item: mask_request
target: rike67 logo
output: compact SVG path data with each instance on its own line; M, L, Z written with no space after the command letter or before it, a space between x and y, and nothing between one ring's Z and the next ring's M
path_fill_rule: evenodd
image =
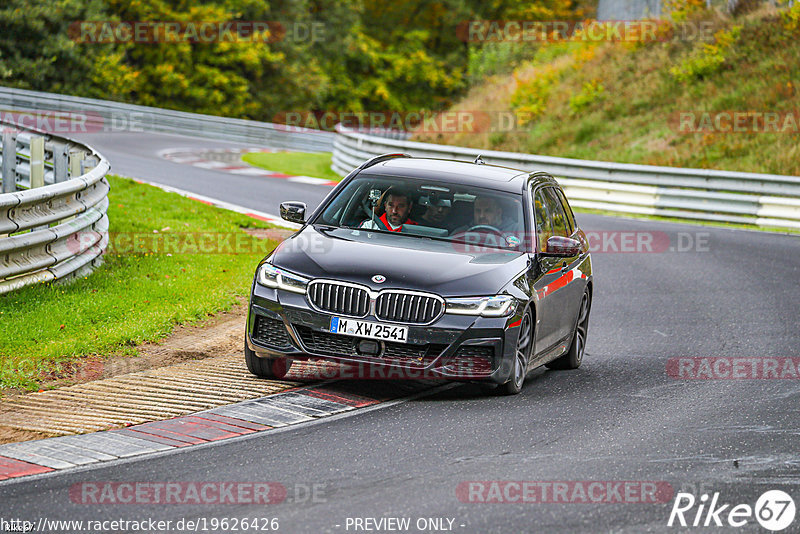
M698 499L691 493L679 492L676 496L668 521L667 526L697 527L722 526L741 527L749 524L754 519L765 529L775 532L784 530L793 523L796 512L796 506L791 496L782 490L770 490L763 493L757 500L753 508L748 504L733 504L720 502L720 492L715 492L709 502L709 494L704 494Z

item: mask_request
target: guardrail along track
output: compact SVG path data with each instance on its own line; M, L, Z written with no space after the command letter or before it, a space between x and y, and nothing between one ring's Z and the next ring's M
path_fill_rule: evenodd
M150 132L167 133L232 141L306 152L328 152L332 150L334 134L330 132L264 122L192 113L65 95L0 87L0 108L12 110L12 114L22 112L38 112L53 114L59 112L72 114L70 124L74 130L88 133L135 132Z
M90 147L66 138L35 131L15 131L13 125L0 122L4 129L0 149L0 163L2 170L0 192L0 295L30 284L86 274L98 265L108 243L108 221L107 214L109 185L105 177L110 169L108 161Z
M800 228L800 177L714 170L678 168L582 160L506 152L482 150L455 146L414 142L364 134L338 126L334 142L332 168L337 173L345 175L369 158L385 153L404 152L414 156L472 161L479 153L487 163L535 171L545 171L555 176L565 189L573 206L624 213L654 215L699 220Z

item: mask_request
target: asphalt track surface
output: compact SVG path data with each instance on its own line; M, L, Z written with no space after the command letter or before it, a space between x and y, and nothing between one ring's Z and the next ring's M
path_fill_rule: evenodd
M184 518L279 518L279 532L390 532L354 528L355 518L410 517L412 533L419 518L452 518L452 532L766 532L751 516L743 528L668 528L674 496L657 503L616 502L472 503L456 490L468 481L651 481L696 495L719 493L719 504L730 504L721 520L734 504L753 504L765 490L782 489L800 505L800 382L796 379L687 380L671 377L667 370L671 358L714 357L799 357L800 239L785 235L579 214L579 221L586 231L643 232L669 237L672 247L691 249L656 252L593 252L596 285L584 366L574 371L532 371L520 396L486 398L475 385L462 385L397 404L198 448L0 484L0 514L3 518L85 520L156 518L176 522ZM241 177L167 162L154 155L161 148L236 146L224 143L167 136L122 134L105 139L86 137L112 161L114 172L158 182L275 214L279 200L296 199L315 205L329 188L262 178ZM76 483L102 481L160 482L179 481L275 481L290 491L285 502L271 505L88 505L71 502L68 491ZM317 484L317 502L304 498L305 488ZM800 513L784 532L800 532ZM691 525L698 506L685 514Z

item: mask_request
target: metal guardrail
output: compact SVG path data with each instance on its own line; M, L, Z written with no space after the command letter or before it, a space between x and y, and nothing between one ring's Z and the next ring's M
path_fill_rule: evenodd
M100 263L108 242L108 221L107 214L109 185L105 177L110 169L109 161L89 147L66 138L37 131L17 131L12 124L0 122L4 129L0 154L2 169L0 193L0 295L28 285L75 276L84 276Z
M332 169L343 176L374 155L402 151L413 156L473 161L478 154L488 163L531 171L545 171L553 175L565 189L573 206L624 213L652 215L698 220L752 224L763 226L800 228L800 177L699 169L692 169L593 161L485 150L391 139L364 134L338 126L333 149Z
M0 87L0 110L18 110L48 112L65 112L75 114L81 120L74 120L73 131L80 132L82 128L87 133L139 131L176 134L225 140L309 152L331 152L335 133L293 126L199 114L93 99L3 87Z

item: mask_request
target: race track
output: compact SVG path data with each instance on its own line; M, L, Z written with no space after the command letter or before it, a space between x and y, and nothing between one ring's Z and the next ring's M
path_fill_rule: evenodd
M506 481L536 481L549 488L562 481L585 488L594 482L656 483L657 487L701 495L719 492L719 503L754 505L760 494L776 488L788 492L800 506L800 381L788 371L778 377L723 379L686 379L693 374L677 375L681 358L783 358L800 358L798 323L800 296L800 238L779 234L582 214L577 219L601 250L594 251L595 292L584 366L575 371L533 371L518 397L485 397L475 385L459 385L399 404L205 446L89 468L0 483L0 516L48 520L156 519L233 518L279 518L280 532L388 532L355 528L354 518L410 518L413 533L420 518L450 518L453 532L684 532L667 524L675 494L649 502L636 502L636 495L623 495L622 502L583 502L571 492L569 502L470 502L488 494L489 481L503 481L495 487L510 487ZM229 143L151 134L120 134L82 137L110 159L113 172L179 188L265 212L277 213L281 200L302 200L313 209L330 187L293 183L284 180L232 175L166 161L157 155L160 149L237 147ZM271 505L219 504L78 504L69 498L72 485L100 481L157 482L180 481L273 481L290 490L285 502ZM603 251L621 243L626 231L655 236L664 250ZM718 531L765 532L752 516L743 528L726 527ZM303 499L305 489L317 485L317 499ZM799 530L800 516L786 532ZM697 507L685 516L693 522ZM469 494L463 488L486 488Z

